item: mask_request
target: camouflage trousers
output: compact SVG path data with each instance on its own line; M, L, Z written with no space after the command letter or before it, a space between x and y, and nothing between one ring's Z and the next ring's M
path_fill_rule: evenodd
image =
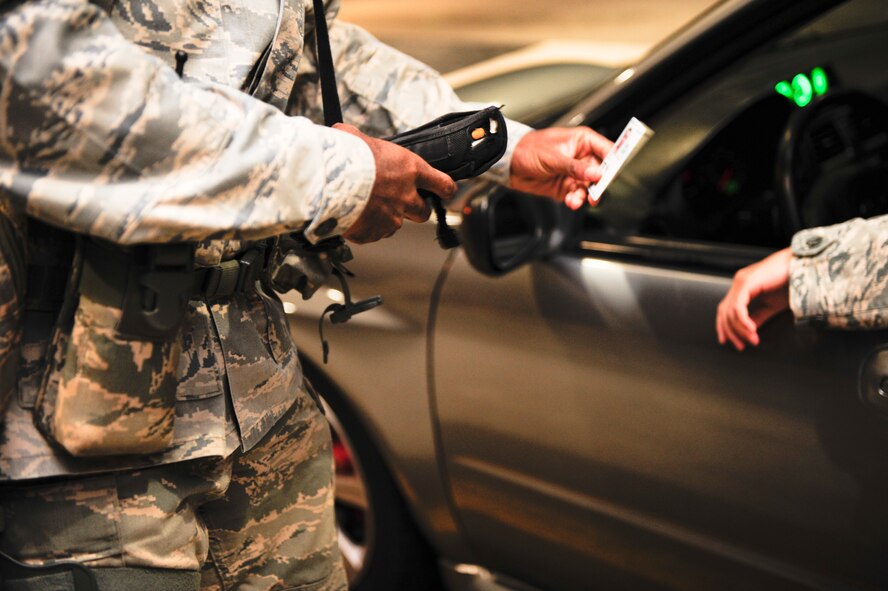
M94 570L100 589L173 588L160 578L152 583L143 573L174 573L179 576L175 589L343 591L348 587L338 551L333 502L332 450L329 427L312 399L304 394L263 440L246 454L239 451L227 458L206 458L129 472L119 472L68 480L6 484L0 491L0 508L4 522L0 545L4 552L28 564L44 565L60 559L74 560ZM105 577L114 572L125 574L134 567L142 578Z

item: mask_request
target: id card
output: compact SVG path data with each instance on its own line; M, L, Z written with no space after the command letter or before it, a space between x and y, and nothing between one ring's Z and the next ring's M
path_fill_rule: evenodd
M652 136L654 132L642 122L633 117L628 123L616 141L614 147L604 159L600 165L601 179L588 187L587 198L590 205L597 205L606 189L619 173Z

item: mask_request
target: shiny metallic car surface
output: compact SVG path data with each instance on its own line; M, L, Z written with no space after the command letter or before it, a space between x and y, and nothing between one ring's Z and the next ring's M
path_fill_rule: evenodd
M613 137L633 114L655 129L655 136L609 190L599 208L576 212L537 198L477 184L461 206L463 247L446 253L436 246L433 224L406 224L396 238L354 249L354 298L382 294L385 304L342 325L324 327L332 348L327 366L321 360L316 319L339 294L320 292L308 302L285 296L308 373L378 457L383 476L368 476L368 497L388 477L405 516L444 566L445 581L452 589L883 589L888 587L888 473L883 462L888 436L888 404L879 393L886 368L885 332L834 332L794 326L789 316L765 326L762 346L740 353L715 342L714 311L737 269L784 245L795 229L888 212L888 17L881 0L739 0L722 3L632 67L617 73L562 118L562 124L588 124ZM400 517L379 519L375 530L398 527ZM820 68L829 85L807 93ZM369 575L353 579L357 589L372 589ZM775 90L780 81L790 82L790 92Z

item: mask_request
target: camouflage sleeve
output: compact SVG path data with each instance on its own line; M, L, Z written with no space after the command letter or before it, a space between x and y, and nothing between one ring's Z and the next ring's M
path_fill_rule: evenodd
M344 232L360 214L370 193L375 175L374 157L364 142L350 135L315 124L303 117L288 117L272 107L229 87L181 81L173 70L126 40L102 11L82 0L44 0L20 3L0 15L0 196L24 202L30 214L53 224L125 244L231 238L257 239L304 227L312 240Z
M837 225L804 230L795 235L792 242L793 259L790 270L790 304L797 321L816 325L850 329L874 329L888 327L888 215L865 220L857 218Z
M358 127L370 136L383 137L414 128L446 113L479 109L488 105L462 102L439 73L424 64L381 42L360 27L336 20L330 28L331 46L345 121ZM297 86L300 112L310 113L313 118L321 117L319 89L315 83L317 79L316 54L313 43L308 42L299 75L309 74ZM503 184L508 182L511 157L518 142L531 128L509 119L508 124L509 141L505 156L484 176Z

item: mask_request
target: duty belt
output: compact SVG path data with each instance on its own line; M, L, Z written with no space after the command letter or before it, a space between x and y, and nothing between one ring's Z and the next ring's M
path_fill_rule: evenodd
M132 266L144 267L143 280L147 277L149 284L156 283L150 277L168 273L181 273L175 289L181 290L185 286L190 286L188 292L191 298L205 297L209 299L221 298L253 290L255 282L260 279L265 268L265 245L257 245L237 257L214 266L193 268L193 256L182 252L172 254L168 252L153 256L134 257L132 252L98 245L88 241L84 246L86 270L80 284L96 282L96 289L92 290L100 303L119 307L120 299L127 286L123 284ZM151 249L169 248L173 245L161 245L142 248Z
M232 260L210 267L194 268L194 244L169 244L140 246L125 248L84 240L82 244L83 264L79 285L80 293L95 302L122 310L122 316L115 330L124 338L157 339L170 338L178 329L186 311L188 300L195 298L218 299L253 290L257 280L261 279L265 266L265 245L259 244Z

